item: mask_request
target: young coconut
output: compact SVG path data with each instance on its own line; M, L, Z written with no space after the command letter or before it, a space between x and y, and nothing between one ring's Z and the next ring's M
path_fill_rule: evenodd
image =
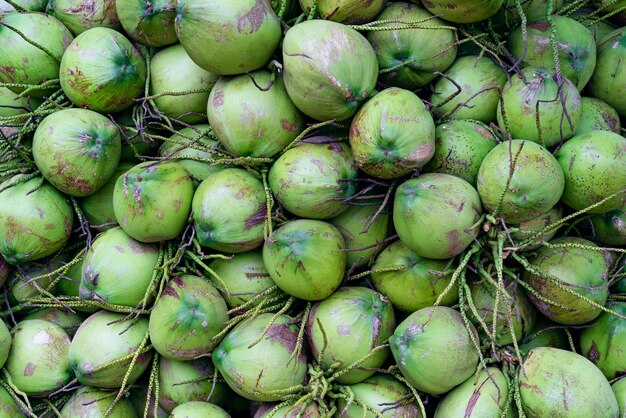
M402 177L415 170L422 168L432 157L435 151L435 126L431 115L420 98L410 91L393 87L384 90L368 101L357 113L351 123L349 139L352 153L359 168L366 173L375 177L386 179L390 179Z
M583 224L584 229L583 232L584 236L592 241L596 241L609 246L626 246L626 205L621 206L623 207L601 214L591 215L587 223Z
M113 204L115 216L122 229L131 237L141 242L150 243L174 239L182 233L187 223L191 209L194 192L194 184L187 171L177 163L168 161L158 163L152 162L142 163L129 170L117 179L113 195Z
M518 342L519 349L523 357L532 349L538 347L550 347L562 349L570 349L568 338L564 326L555 323L549 320L544 315L539 315L531 332L526 335L527 336Z
M264 403L255 411L253 418L321 418L322 416L316 403L301 404L289 404L282 406L283 402L277 404L271 403Z
M144 45L152 47L160 47L172 44L178 42L176 35L174 23L176 15L175 1L171 0L116 0L116 8L118 17L121 24L125 31L130 37Z
M300 5L305 14L309 14L314 11L322 19L348 24L354 24L372 22L385 6L388 0L306 0L299 0Z
M21 408L13 397L4 387L0 386L0 411L4 418L23 418L24 416L22 408Z
M621 125L619 117L616 110L603 101L599 99L587 97L582 97L582 116L574 134L576 136L589 132L599 130L612 131L618 134L621 132Z
M623 417L626 413L626 378L621 378L612 384L612 389L615 395L618 402L619 408L620 417Z
M3 367L8 357L11 346L12 340L11 334L4 320L0 320L0 368Z
M60 255L52 258L38 261L39 262L17 265L8 284L8 290L11 301L19 304L27 302L31 298L41 297L42 294L53 295L57 294L57 285L63 278L61 273L53 273L63 266L67 261L66 255Z
M46 396L70 382L73 377L73 371L68 358L68 352L70 348L70 339L64 329L55 324L47 321L35 319L36 320L25 320L18 323L12 331L13 339L8 357L5 366L11 377L12 382L17 389L29 395L39 397Z
M337 228L328 223L315 220L300 219L288 222L273 232L265 242L263 249L263 260L268 271L277 286L287 293L298 298L312 301L325 299L333 293L340 285L344 275L346 255L344 250L345 244L343 237Z
M503 4L504 0L423 0L422 2L427 9L434 15L439 15L446 20L457 23L475 23L487 19L496 14Z
M197 189L193 197L192 207L195 232L201 245L219 251L233 253L245 252L263 245L264 227L267 217L267 198L263 184L258 177L243 169L235 168L227 168L219 171L206 178Z
M231 418L231 416L224 410L218 406L207 402L197 401L193 401L177 406L171 413L170 418L198 418L202 417L213 418Z
M129 322L125 321L126 315L104 311L98 311L83 322L77 331L72 341L67 357L78 381L83 385L101 388L120 388L127 374L126 384L131 385L149 367L152 357L152 350L145 351L148 328L148 319L143 316ZM128 368L134 356L136 359L133 369ZM95 335L98 339L98 343L94 344Z
M81 0L49 0L46 9L46 13L57 18L76 36L91 28L98 27L104 27L120 31L121 27L116 11L116 0L91 0L87 5Z
M104 414L109 410L107 417L112 418L139 418L135 410L131 401L124 397L120 399L112 406L115 399L115 393L87 386L83 386L74 393L60 411L60 418L89 417L98 417L105 416Z
M291 318L283 315L274 318L273 314L265 313L241 322L229 332L212 354L213 363L229 386L237 393L251 400L267 402L281 400L288 394L298 392L304 383L307 370L307 361L303 349L291 356L297 350L298 330Z
M72 338L84 319L81 315L66 308L59 308L51 307L49 308L45 308L34 311L23 317L23 320L35 320L33 319L44 320L53 323L63 328L70 338ZM0 346L2 345L2 339L0 336ZM0 330L0 335L3 333ZM1 360L1 354L0 357L0 364Z
M206 279L190 275L184 275L170 280L151 312L149 324L150 338L152 344L156 351L164 357L173 360L191 360L210 353L219 341L214 338L225 328L228 319L226 303L218 291Z
M540 247L543 242L549 241L554 237L559 228L552 229L536 237L536 234L563 218L563 213L562 205L559 204L539 217L514 225L507 225L512 241L517 245L522 243L527 240L532 238L532 242L525 245L518 250L523 251L532 251Z
M592 96L602 100L615 109L621 118L626 117L626 66L621 65L626 58L626 26L612 32L608 35L598 44L597 61L595 69L589 83L589 91Z

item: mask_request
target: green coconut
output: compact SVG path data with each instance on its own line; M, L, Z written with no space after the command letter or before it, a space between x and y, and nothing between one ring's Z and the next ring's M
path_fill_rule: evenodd
M500 97L500 92L507 79L506 73L490 59L484 56L471 56L459 57L445 73L446 77L441 77L435 82L431 98L434 114L438 117L448 116L457 119L471 119L488 123L496 120L497 107Z
M115 216L120 226L128 235L141 242L155 242L173 239L183 232L191 210L192 201L194 194L194 184L187 171L181 166L174 162L165 161L160 163L150 162L142 163L129 170L117 179L113 195L113 205Z
M47 321L55 324L63 328L70 338L72 338L84 319L81 315L66 308L61 308L51 307L37 310L24 316L23 320L34 320L34 319Z
M609 246L626 246L626 204L621 207L607 213L593 215L589 217L589 221L583 227L587 226L584 231L586 237L591 240L596 241Z
M413 313L400 324L399 324L389 342L393 356L402 374L410 384L420 391L435 395L443 394L466 380L475 373L478 362L478 353L471 340L470 331L475 341L479 340L477 333L471 324L466 328L460 313L452 308L441 306L423 308Z
M160 47L176 43L178 40L176 36L174 23L176 15L175 1L171 0L116 0L116 4L117 14L120 22L125 31L130 37L144 45L152 47Z
M220 279L212 275L209 278L218 289L222 288L222 284L227 288L220 291L229 308L236 308L248 302L257 295L276 285L267 270L263 261L262 251L259 249L234 255L229 259L216 259L208 265ZM264 299L260 299L253 303L252 307L256 306Z
M11 333L10 333L9 329L4 321L0 319L0 368L3 367L8 357L12 341Z
M619 408L620 418L623 418L626 414L626 378L622 378L613 383L612 388L618 402Z
M345 242L339 230L332 225L323 221L300 219L285 223L271 234L265 241L263 248L263 260L268 271L276 285L287 293L298 298L312 301L325 299L337 289L343 279L346 261Z
M507 225L511 238L515 244L519 244L528 239L535 237L536 234L544 230L547 226L551 225L563 218L563 210L561 205L559 204L544 214L534 219L515 225ZM531 251L540 247L542 243L551 240L557 232L559 228L554 228L534 238L532 242L520 249L520 251Z
M353 401L349 406L345 398L339 398L337 404L338 410L343 412L342 417L349 418L376 418L380 417L385 418L400 418L404 417L419 418L423 418L418 407L413 400L411 393L407 387L403 383L388 375L380 373L373 376L362 382L348 386L358 402Z
M569 349L569 344L568 337L563 326L555 323L549 320L542 315L539 315L532 331L525 336L518 344L519 350L524 356L532 349L538 347L550 347L564 349Z
M523 30L520 26L509 35L507 46L510 52L525 65L556 71L554 54L550 41L551 34L554 30L557 48L561 74L573 83L579 91L583 89L591 77L596 64L596 43L592 32L581 23L569 17L555 15L551 17L554 26L544 19L527 24L526 41L524 37Z
M16 118L15 123L22 123L29 119L29 115L28 114L37 108L42 102L29 96L20 96L8 88L4 87L0 87L0 117L7 117L24 116L21 118ZM10 129L17 129L13 126L8 126L3 123L3 126L0 126L0 133L7 137L11 135Z
M571 247L559 248L542 247L536 253L535 257L530 260L532 269L524 271L524 280L535 290L528 295L539 311L554 322L567 325L577 325L586 323L593 320L602 312L600 308L592 305L582 299L575 294L581 295L601 306L605 304L608 294L608 284L607 279L610 261L606 253L576 246L598 247L593 243L581 238L559 238L549 242L554 245L565 244L575 245ZM562 288L572 290L573 294ZM558 306L550 302L557 302Z
M76 391L63 407L60 412L61 418L90 417L102 417L110 407L111 409L107 417L114 418L137 418L138 416L130 400L124 397L120 399L112 406L115 400L115 393L114 393L91 387L85 386Z
M346 268L356 268L371 264L384 247L386 239L388 235L390 216L389 210L385 208L381 211L382 200L373 200L370 204L358 205L350 205L348 209L339 215L329 220L341 233L344 238L346 255Z
M270 417L275 418L321 418L322 416L316 403L300 404L289 404L282 406L283 402L279 403L263 403L256 411L253 418L266 418Z
M298 337L298 329L293 323L293 319L282 314L273 320L274 314L266 313L246 319L241 322L229 332L212 354L213 363L229 386L237 393L251 400L262 401L272 401L283 400L285 396L298 391L298 385L303 385L305 380L307 368L307 362L305 354L301 351L292 357L295 351ZM256 345L251 345L262 337ZM268 326L267 332L263 333Z
M116 11L116 0L90 0L88 4L80 0L49 0L46 9L46 13L55 17L61 21L74 35L78 35L91 28L98 27L103 27L117 30L122 29Z
M18 390L32 396L45 396L64 386L72 380L73 372L68 359L68 352L70 348L70 339L64 329L54 323L37 319L20 321L12 331L13 339L10 351L5 366L11 377L12 382Z
M420 98L410 91L393 87L384 90L367 102L357 113L352 121L349 136L350 146L357 165L364 172L375 177L386 179L399 178L423 167L432 157L435 151L435 127L433 118Z
M247 74L231 77L223 77L218 80L209 97L207 110L208 120L218 139L230 153L237 157L272 157L293 141L304 130L305 124L304 116L290 99L281 75L274 75L264 69Z
M177 37L194 62L211 73L223 75L241 74L255 70L267 64L279 43L281 36L280 21L272 9L270 2L266 0L180 0L176 2L176 16L175 25Z
M595 69L590 81L588 91L592 96L602 100L615 109L621 117L626 117L626 66L621 65L626 58L626 26L609 33L598 45L597 60Z
M436 260L421 257L412 251L401 241L396 241L380 253L373 266L371 276L374 287L388 299L396 309L410 313L433 305L450 283L452 277L451 260ZM458 300L458 286L453 286L441 300L439 305L448 306L454 305Z
M18 304L26 302L28 299L40 297L43 295L49 296L57 293L57 285L54 283L63 280L61 274L54 272L63 266L67 260L66 256L62 255L51 258L30 263L20 265L14 270L13 275L10 279L8 286L9 295L12 301Z
M2 413L2 416L6 418L23 418L24 415L22 410L16 401L11 395L4 387L0 386L0 413Z
M578 135L597 130L613 131L618 134L621 132L621 125L619 116L613 108L601 100L588 97L582 97L582 114L581 119L576 128L574 135Z
M291 148L279 157L272 166L269 172L268 180L270 188L285 209L300 217L314 219L326 219L335 217L349 208L342 201L351 197L356 193L357 186L355 180L358 175L356 165L349 147L343 143L334 142L323 144L307 143Z
M125 321L127 315L104 311L98 311L83 322L77 331L72 341L68 355L68 359L77 379L81 384L101 388L120 388L128 372L127 385L135 382L151 364L152 354L151 349L138 355L133 368L129 372L129 366L137 350L148 333L148 318L140 317L131 321Z
M496 214L508 223L518 224L532 220L546 213L558 203L563 193L565 182L563 172L557 161L547 149L534 142L522 140L511 140L499 144L489 152L482 162L477 178L477 189L483 204L486 210L493 213L497 210Z
M526 416L533 418L567 416L574 417L618 417L619 409L615 396L608 382L599 369L583 356L569 351L553 348L540 347L530 351L519 373L521 403Z
M149 327L151 343L157 352L163 357L174 360L191 360L210 353L219 342L215 337L224 329L228 320L227 306L221 295L210 282L203 278L190 275L184 275L170 280L155 305L150 315Z
M389 356L388 348L380 349L363 361L370 352L385 343L395 329L395 318L392 304L380 293L364 287L342 287L327 298L313 305L306 320L306 332L313 357L321 360L320 365L325 371L332 367L333 373L340 373L335 382L342 384L353 384L361 382L374 374L374 369L382 367ZM359 361L358 368L343 372ZM363 370L359 368L369 368L369 370Z
M32 150L35 163L42 174L51 184L61 191L72 196L86 196L96 191L106 184L115 171L120 160L121 148L121 141L119 131L116 125L106 117L93 111L85 109L66 109L54 113L44 118L35 131Z
M191 401L176 407L171 413L170 418L197 418L201 417L214 418L230 418L231 416L224 410L218 406L207 402L197 401Z
M79 294L81 299L97 301L120 306L136 307L146 298L148 303L153 296L146 294L152 283L153 273L157 265L159 257L159 249L157 245L138 242L128 235L120 228L116 227L103 233L96 238L87 252L84 260Z
M613 132L605 131L592 131L575 137L562 146L555 155L564 172L565 178L565 188L562 198L567 205L577 210L581 210L598 203L613 194L621 191L623 193L586 212L592 214L605 213L622 207L626 202L626 196L623 192L626 186L626 138Z
M13 5L17 5L20 8L24 9L24 11L44 12L48 1L46 0L13 0L10 5L6 0L0 0L0 17L6 14L12 13L16 11Z
M82 212L90 226L99 231L104 231L116 226L117 222L114 211L113 204L113 195L117 179L129 170L134 167L134 164L126 162L121 162L106 183L96 191L80 200L80 205Z
M59 61L74 38L69 30L56 18L42 13L10 13L0 19L0 83L10 83L9 88L16 93L22 93L26 88L18 85L23 84L34 86L59 78ZM37 98L50 95L55 90L54 86L51 88L32 90L30 96ZM12 29L16 29L28 39L39 46L45 48L46 52L38 47L28 42Z
M246 170L237 168L227 168L207 177L200 185L194 195L192 206L193 218L196 235L201 245L220 251L237 253L251 250L262 245L264 236L264 227L267 216L266 194L262 181Z
M211 90L218 79L217 75L211 73L198 66L189 56L181 44L177 44L160 50L151 58L150 75L150 95L155 96L154 101L158 109L168 117L190 124L205 122L206 118L205 114L207 101ZM188 91L197 91L197 93L180 94Z
M419 28L393 30L370 31L366 37L373 46L381 72L380 81L388 85L413 90L428 84L438 76L434 73L445 71L455 60L457 49L454 31L443 21L437 18L418 5L398 2L388 4L378 17L377 20L398 20L409 23L418 24ZM380 24L380 27L398 27L397 23Z
M388 0L299 0L300 6L305 13L309 14L313 11L322 19L348 24L355 24L373 21L385 6Z
M161 357L159 361L159 404L165 412L170 413L179 405L193 401L209 401L214 404L223 405L229 391L228 387L224 382L214 381L214 369L210 359L199 359L188 361L177 361Z
M340 121L351 118L361 104L371 96L376 84L378 73L378 65L375 52L364 36L355 30L336 22L321 20L309 20L292 27L287 32L283 41L283 50L284 80L287 91L292 100L301 111L314 119L325 121L333 119Z
M468 120L456 120L436 126L435 133L435 152L433 157L424 168L424 171L454 175L463 179L475 187L480 166L485 157L497 144L497 140L491 129L479 122Z
M533 22L539 20L545 20L548 12L548 2L552 1L552 8L551 12L554 16L558 10L562 7L564 0L523 0L519 2L527 22ZM515 28L521 24L521 18L517 0L505 0L503 5L498 12L492 19L492 22L497 29L501 25L507 28Z
M512 403L507 406L509 399L509 379L499 368L490 367L486 369L482 369L460 385L455 388L440 401L434 414L434 418L446 418L453 417L476 418L505 416L511 418L515 417L514 408Z
M425 7L434 15L439 15L446 20L457 23L472 23L484 20L496 14L505 1L503 0L421 0Z
M62 248L68 240L72 230L73 218L73 210L63 194L39 177L24 181L25 175L18 175L0 184L0 210L0 253L9 264L17 264L37 260L53 254ZM15 186L6 188L18 181L23 181Z
M624 348L626 345L626 321L608 312L602 312L595 320L593 326L583 329L580 333L580 341L581 353L586 357L600 369L608 380L612 380L624 374L625 367L624 362L625 357ZM622 315L626 315L626 303L622 302L609 302L606 307L612 311Z
M82 274L84 258L84 255L79 257L75 262L60 278L56 286L60 295L71 296L79 297L79 291ZM92 309L90 308L82 308L76 307L75 310L85 311L85 309ZM96 308L92 311L95 312Z
M102 113L118 112L131 106L137 98L143 94L146 75L146 63L140 51L122 34L112 29L106 28L92 28L79 35L70 45L61 60L59 76L62 89L67 97L78 107L83 107Z
M473 241L482 211L481 201L477 192L472 185L460 178L448 174L428 173L402 183L397 189L394 203L393 218L395 228L402 242L419 256L428 258L441 259L446 259L456 256L465 250Z

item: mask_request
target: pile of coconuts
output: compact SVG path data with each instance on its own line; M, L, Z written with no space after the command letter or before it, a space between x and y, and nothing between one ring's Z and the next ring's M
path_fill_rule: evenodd
M626 409L626 136L626 0L0 0L0 418L384 417L405 418L625 418Z

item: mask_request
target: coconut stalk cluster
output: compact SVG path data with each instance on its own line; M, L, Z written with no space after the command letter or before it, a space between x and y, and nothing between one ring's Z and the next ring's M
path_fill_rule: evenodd
M0 416L5 417L197 418L202 417L464 417L625 417L626 408L626 136L626 2L619 0L370 0L0 0Z

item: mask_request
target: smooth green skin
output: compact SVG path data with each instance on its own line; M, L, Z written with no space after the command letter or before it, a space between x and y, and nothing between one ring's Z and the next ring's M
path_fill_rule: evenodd
M146 46L155 47L160 47L172 44L178 42L175 31L174 23L176 15L175 6L175 1L171 0L116 0L116 8L119 21L126 32L130 37Z
M375 177L386 179L400 178L424 166L432 157L435 151L435 126L432 116L420 98L408 90L393 87L384 90L367 102L357 113L351 123L349 139L351 149L357 165L364 172Z
M219 140L230 153L237 157L272 157L293 141L305 129L305 118L291 100L284 85L283 77L279 74L275 76L275 80L271 81L272 74L264 69L249 74L230 77L223 77L219 79L212 90L208 100L207 113L209 122Z
M9 295L12 302L18 304L26 302L28 298L42 297L42 289L54 295L57 293L57 285L52 285L56 279L63 280L56 274L48 277L44 277L63 266L64 262L67 261L64 256L58 256L53 258L44 260L30 264L22 264L20 269L15 269L11 278L8 284Z
M18 94L5 87L0 87L0 117L10 117L22 115L30 112L36 109L41 103L41 101L28 96L19 97ZM0 134L3 134L9 137L8 130L13 127L3 126L0 129ZM25 122L29 116L25 116L17 121L21 122Z
M268 180L270 188L285 209L299 217L314 219L327 219L337 216L348 209L348 205L344 205L341 201L356 194L357 185L353 180L358 177L357 167L348 146L344 143L314 144L305 143L288 150L275 161L269 172Z
M218 147L219 143L212 138L213 130L208 124L199 124L191 127L185 127L169 138L173 141L164 141L158 150L160 156L176 162L188 171L190 175L194 180L198 184L209 176L221 170L224 166L218 164L213 166L210 162L198 161L194 158L201 158L215 160L223 158L219 155L209 151ZM191 143L204 149L191 148Z
M477 178L477 189L486 211L493 213L498 208L497 216L502 218L508 223L516 224L533 220L546 213L558 203L563 193L565 185L564 175L560 165L550 152L540 145L530 141L520 140L513 140L500 143L490 151L484 159L480 167ZM501 201L502 193L506 190Z
M569 351L552 348L539 347L531 350L523 364L524 373L520 373L520 389L521 401L525 414L530 418L548 417L563 418L601 418L608 417L617 418L619 413L617 401L608 382L600 370L595 367L590 361L578 354Z
M102 388L119 388L128 370L131 359L103 367L105 365L129 355L135 353L148 331L148 318L140 317L131 323L123 321L127 315L104 311L98 311L83 322L77 331L72 341L68 355L69 361L79 382L84 385ZM152 354L151 350L138 356L135 366L130 374L126 383L131 385L151 364Z
M382 201L372 201L372 205L352 205L345 211L339 215L329 220L341 233L344 238L346 251L346 268L349 269L353 267L362 267L374 261L376 257L384 247L383 241L388 237L390 215L387 209L383 209L372 223L372 220L380 208Z
M117 222L114 211L113 204L113 195L117 179L129 170L135 166L135 164L126 162L121 162L106 183L96 191L80 200L80 206L83 214L91 227L99 231L105 231L116 226Z
M313 305L306 321L306 333L313 358L319 359L323 349L320 366L327 371L333 364L340 363L332 371L341 372L367 355L375 348L383 344L393 333L396 323L392 304L380 293L365 287L342 287L327 298ZM374 370L362 370L354 369L336 378L338 384L353 384L361 382L374 374ZM379 351L360 364L360 367L371 368L381 368L391 353L386 348Z
M12 339L10 332L6 324L3 320L0 320L0 367L3 367L8 357L9 353L11 347Z
M613 108L601 100L589 97L582 97L582 116L574 134L576 136L585 133L597 130L601 130L612 131L618 134L621 132L621 125L619 116Z
M69 30L59 21L55 18L41 13L10 13L0 19L0 70L0 83L9 83L37 85L59 77L59 61L74 38ZM23 33L26 37L49 51L53 57L27 42L15 32L4 25L8 25ZM36 98L50 95L55 89L54 88L34 91L29 95ZM26 88L13 87L10 89L16 93L21 93Z
M614 108L621 117L626 117L626 66L622 65L626 57L626 28L622 28L614 31L608 35L598 44L597 55L597 61L595 69L590 81L588 91L592 96L602 100Z
M555 155L564 172L565 178L565 187L562 199L567 205L577 210L582 210L626 188L626 138L613 132L605 131L595 131L576 136L562 146ZM592 214L605 213L622 207L626 202L626 195L622 193L597 207L586 212Z
M424 171L454 175L461 178L476 187L476 181L481 164L485 157L497 144L496 136L489 128L478 122L458 119L451 122L442 124L437 126L435 132L435 152L433 157L424 168Z
M47 0L18 0L12 2L18 5L26 10L26 11L43 12L45 11ZM4 0L0 0L0 18L6 14L12 13L16 11L15 8Z
M263 259L267 270L278 287L287 293L298 298L311 301L322 300L331 295L340 285L344 275L346 261L345 242L339 230L330 224L322 221L300 219L288 222L273 232L265 242L263 248Z
M371 275L372 283L376 289L389 299L396 309L406 312L411 313L423 308L433 305L439 296L448 287L453 273L442 275L444 271L450 269L450 260L437 260L420 257L412 251L401 241L396 241L384 250L377 258L373 266ZM444 306L454 305L458 300L458 288L454 285L442 299L440 304ZM403 268L396 271L378 271L389 268Z
M86 300L100 301L115 305L134 307L142 302L150 285L154 270L157 266L159 254L159 249L158 245L138 242L129 236L120 228L116 227L105 232L96 238L87 252L83 264L79 294L81 299Z
M612 388L618 402L620 414L619 417L622 418L626 417L626 378L623 378L613 383Z
M41 178L36 177L0 192L0 253L9 264L19 264L40 259L55 253L65 245L71 233L74 213L65 196L51 185L45 182L38 188L42 181ZM18 180L22 175L18 175L0 184L0 190Z
M93 111L85 109L65 109L47 116L38 126L33 138L33 146L32 150L35 163L44 177L54 186L65 194L80 197L90 195L102 187L111 177L115 171L119 162L121 153L121 140L119 130L115 124L106 117Z
M495 417L501 416L505 410L509 395L509 380L499 368L489 367L486 371L482 369L460 385L455 388L439 402L433 418L444 418L457 417L472 418ZM510 405L506 416L510 418L515 417L515 405Z
M596 241L609 246L626 246L626 205L623 205L622 207L606 213L593 215L589 218L591 229L585 236L592 240Z
M86 386L78 389L63 407L60 412L62 418L74 418L78 417L85 418L95 418L102 417L116 398L110 396L111 392L104 391L100 389ZM130 400L123 396L113 407L107 416L111 418L137 418L138 416Z
M596 43L592 32L580 22L568 17L554 15L552 19L554 24L561 72L568 79L581 91L587 84L594 70L596 63ZM507 48L516 58L523 59L524 65L556 71L553 52L550 42L551 25L544 19L528 24L527 42L524 41L521 26L514 31L508 36Z
M237 253L249 251L262 245L264 237L264 226L267 215L266 196L262 181L245 170L236 168L230 168L221 170L205 179L196 190L193 199L192 207L194 226L197 237L201 245L219 251L231 253Z
M493 327L496 296L498 297L498 308L495 338L497 345L508 345L513 343L513 339L518 342L525 336L529 334L533 328L537 314L535 309L520 286L517 286L516 282L506 283L505 287L508 297L502 293L498 294L498 289L488 282L481 281L471 284L471 297L475 308L484 324L486 324L490 332L493 333ZM476 327L480 327L478 320L471 310L467 309L467 315ZM508 317L510 308L513 332L512 336ZM480 335L484 331L480 328Z
M530 260L532 266L566 286L570 284L571 290L603 306L607 299L608 294L607 279L610 261L606 255L598 251L576 248L553 248L543 247L536 251L536 256ZM548 280L540 277L526 270L524 276L526 282L540 295L545 299L557 302L567 309L559 307L538 299L529 293L529 297L541 313L553 321L565 325L579 325L594 320L602 311L559 287ZM560 238L551 241L550 244L565 244L570 243L596 247L594 243L581 238ZM588 289L582 287L594 287Z
M604 373L605 377L609 380L615 379L624 373L625 366L624 361L626 354L624 350L626 346L626 321L608 312L603 312L594 320L595 326L581 330L580 335L580 340L581 354L588 358L592 362ZM626 303L622 302L607 303L607 308L621 315L626 315Z
M398 407L395 404L405 399L410 399L410 393L407 387L392 377L384 374L376 374L362 382L349 386L350 389L359 400L365 405L378 412L381 415L376 415L370 411L365 412L362 406L352 403L346 410L347 402L344 398L339 398L337 405L339 411L345 411L345 414L341 415L342 418L376 418L380 417L387 418L422 418L421 414L418 407L415 403L402 403Z
M473 186L464 180L448 174L428 173L402 183L397 189L393 209L393 219L395 228L402 242L420 257L439 259L448 259L457 255L464 251L473 241L476 225L480 218L482 211L481 202L478 193Z
M403 376L418 390L435 395L443 394L466 380L475 373L478 362L478 355L460 313L449 307L437 306L424 308L413 313L398 326L389 342L393 356ZM478 336L472 324L468 325L477 341Z
M549 211L537 218L515 225L508 225L510 233L511 239L517 244L532 237L537 233L541 231L546 227L553 224L563 218L563 210L561 205L557 205ZM540 247L543 242L551 240L559 230L556 228L545 233L534 239L534 242L523 248L520 248L519 251L531 251Z
M452 116L456 119L471 119L488 123L496 120L497 107L500 97L500 90L504 85L507 79L506 73L487 57L471 55L458 58L454 63L445 73L448 78L440 77L434 84L431 102L434 107L433 112L437 117ZM457 83L460 87L460 91L450 79Z
M346 24L356 24L374 21L376 17L386 5L387 0L299 0L300 7L306 14L310 14L313 3L316 7L316 14L322 19L329 20Z
M523 339L519 343L519 347L520 351L524 357L532 349L538 347L550 347L564 349L569 349L569 344L567 335L562 326L549 320L542 315L539 315L532 331Z
M209 266L227 287L229 293L221 292L221 293L229 308L236 308L247 302L260 293L275 285L263 262L263 257L261 249L257 249L249 252L234 255L229 259L216 259L209 264ZM209 278L218 289L221 284L214 275L209 275ZM263 299L255 302L252 307L258 305Z
M189 56L181 44L177 44L160 50L152 57L150 71L150 94L156 96L166 93L175 93L198 90L203 92L181 95L164 95L154 99L157 108L168 117L190 124L206 122L206 116L204 115L209 94L219 77L199 67Z
M176 4L176 13L175 26L177 37L190 56L199 66L212 73L223 75L241 74L258 69L269 61L281 38L281 30L280 21L272 9L270 2L266 0L178 0Z
M205 279L190 275L184 275L171 279L150 314L149 328L151 342L157 352L166 358L174 360L191 360L210 353L219 341L213 338L225 328L228 317L227 313L228 309L224 299L211 283Z
M193 401L178 406L171 412L170 418L197 418L201 417L212 418L229 418L231 417L226 411L219 407L207 402L197 401Z
M442 15L442 19L457 23L472 23L484 20L496 14L505 1L503 0L421 0L425 7L434 15Z
M78 107L88 108L101 113L109 113L121 111L134 104L134 100L143 95L146 76L146 63L140 51L123 35L113 29L105 28L92 28L79 35L70 45L61 60L59 74L61 87L68 98Z
M71 338L84 320L82 316L77 313L61 308L54 308L50 307L37 310L23 317L23 320L29 320L36 319L43 320L54 323L64 329L67 334ZM0 342L0 346L2 346L2 342Z
M378 75L378 64L374 50L365 37L355 30L336 22L321 20L308 20L293 27L287 31L283 41L283 50L284 80L287 91L292 100L301 111L312 118L321 121L334 120L341 121L351 118L361 104L371 96L375 88Z
M284 392L280 395L271 394L267 393L276 390L284 390L304 383L306 375L307 365L305 354L301 351L298 356L292 359L291 354L296 346L298 331L297 327L291 323L292 318L282 315L278 316L258 344L249 348L262 334L275 314L265 313L252 318L245 319L232 329L225 337L212 354L213 363L227 383L236 393L250 400L267 402L272 401L283 400L288 393Z
M68 351L70 347L70 339L64 329L55 324L47 321L35 319L20 321L12 331L13 339L10 352L5 364L7 370L11 376L12 382L16 388L31 396L45 396L69 383L73 376L72 369L68 360Z
M225 399L229 394L228 386L222 382L213 383L213 379L214 369L210 359L205 358L188 361L181 361L171 360L161 357L159 361L159 405L166 413L171 413L173 409L182 404L192 401L209 401L215 404L223 405ZM181 384L183 382L191 382Z
M148 243L163 241L175 238L182 233L190 214L194 192L194 183L186 169L174 162L166 161L156 164L151 160L136 166L125 173L117 179L113 195L113 205L115 216L119 224L128 235L139 241Z
M95 27L104 27L116 30L121 30L120 22L116 13L116 0L91 0L86 3L81 0L49 0L46 8L46 12L60 20L75 36Z
M505 84L497 111L497 119L499 127L510 132L513 138L520 138L538 143L549 148L554 146L571 137L582 116L582 108L581 97L575 86L568 80L564 78L560 94L555 74L543 69L537 69L530 67L522 71L527 83L518 75L513 76L510 81ZM507 124L504 120L503 111L506 116ZM538 128L541 127L541 138Z
M17 403L9 393L4 387L0 387L0 412L4 418L23 418L24 416L21 409Z
M387 70L409 61L415 61L380 75L380 81L388 85L414 90L426 85L438 76L434 73L438 71L443 72L454 62L457 51L454 32L450 29L440 27L447 26L445 22L437 18L433 18L430 13L418 5L406 3L389 3L387 7L382 11L376 20L399 20L405 22L418 22L422 28L394 30L372 31L367 34L367 38L373 47L377 57L378 64L381 70ZM437 26L439 29L430 29Z

